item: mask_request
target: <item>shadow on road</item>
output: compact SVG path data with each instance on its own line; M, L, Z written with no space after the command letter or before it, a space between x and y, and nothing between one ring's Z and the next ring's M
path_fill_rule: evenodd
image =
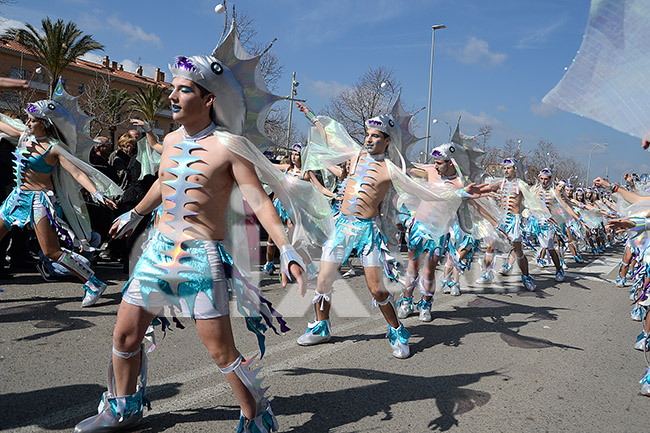
M557 319L557 313L565 308L544 306L535 307L502 300L491 299L483 296L479 296L463 307L456 306L450 311L433 311L434 322L430 323L424 323L417 321L415 314L403 321L412 336L423 338L415 343L411 340L410 348L412 356L440 344L455 347L460 346L464 337L472 334L485 333L498 333L503 341L510 346L525 349L536 349L553 347L567 349L582 350L582 348L557 343L544 339L522 335L520 330L527 325L546 320L553 321ZM378 334L360 334L349 336L333 336L331 341L335 343L351 339L356 342L386 339L384 333ZM521 315L526 316L519 319L507 320L508 316Z
M391 405L408 402L418 402L423 405L435 403L428 400L434 400L440 416L430 421L427 425L433 430L446 431L459 423L456 416L468 412L476 407L485 405L492 397L486 392L463 388L478 381L482 378L501 374L495 371L470 374L460 374L427 378L417 375L410 375L373 371L362 369L342 369L320 370L301 368L286 370L288 376L321 375L332 375L360 380L366 380L374 382L365 386L351 387L335 391L326 391L287 397L275 396L271 402L275 415L292 415L308 413L314 414L305 424L286 431L299 432L309 432L326 431L360 421L367 417L382 415L382 420L389 420L393 418ZM374 421L366 430L371 431L381 430L381 426Z
M20 323L34 321L34 329L50 329L45 332L38 332L28 336L14 339L14 341L34 341L67 331L89 328L96 325L87 319L103 316L114 316L115 312L102 312L93 307L81 309L80 304L81 296L72 298L41 297L26 299L16 299L8 301L3 301L0 305L6 305L11 302L18 305L0 308L0 323ZM96 305L100 306L106 304L119 304L121 297L121 293L114 293L103 296ZM69 306L65 304L74 304L71 310L63 309Z
M79 422L97 412L80 413L79 418L52 425L57 422L55 418L58 414L62 418L69 419L69 411L74 410L81 406L90 404L95 408L95 403L99 404L102 393L106 390L105 386L86 384L80 384L36 390L23 393L0 394L0 413L2 413L2 420L1 429L10 431L20 427L33 426L49 430L71 430ZM168 383L163 385L147 387L147 395L163 394L167 398L177 395L182 383ZM164 428L172 427L178 420L178 413L148 416L145 408L145 418L140 428L145 428L150 424L161 424L159 418L170 416L177 420ZM238 418L239 414L238 409L235 417L229 410L223 417ZM53 416L52 420L47 420L47 416ZM156 425L156 430L146 430L149 431L160 431ZM44 420L43 424L39 424L39 420ZM152 404L155 409L155 399Z
M527 325L545 320L552 321L557 319L556 312L565 308L544 306L534 307L501 300L490 299L482 296L478 296L464 307L456 307L451 311L442 311L434 312L434 325L421 323L415 326L406 324L409 331L413 336L423 337L421 341L411 345L411 353L415 354L440 344L453 347L460 346L464 337L472 334L485 333L499 333L502 340L511 346L524 349L556 347L566 349L583 350L580 348L566 345L539 338L522 335L520 330ZM506 320L511 315L523 315L527 317L517 320ZM458 322L451 324L447 322L440 323L440 319Z

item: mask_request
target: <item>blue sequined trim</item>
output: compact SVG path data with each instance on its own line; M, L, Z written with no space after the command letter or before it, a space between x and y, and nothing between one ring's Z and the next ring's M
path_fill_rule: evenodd
M334 235L328 241L329 249L328 253L331 253L337 246L343 246L344 252L341 263L345 263L353 251L356 250L358 255L369 254L376 247L379 251L379 257L382 263L386 275L390 281L397 281L399 277L390 265L394 259L389 254L386 237L380 232L374 218L362 218L345 215L341 215L336 219Z
M330 334L329 327L326 319L318 322L315 326L308 328L305 333L308 334L319 335L323 337L324 337Z
M290 220L290 218L279 199L276 197L274 197L272 202L282 222L285 223Z
M398 338L401 343L406 344L411 335L406 328L402 325L397 329L395 329L388 324L388 338L391 344L395 344L395 342Z

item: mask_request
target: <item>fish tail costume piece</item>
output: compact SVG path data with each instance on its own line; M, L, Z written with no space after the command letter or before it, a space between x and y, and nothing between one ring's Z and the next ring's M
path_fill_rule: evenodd
M43 154L31 155L28 146L33 145L35 138L27 135L25 126L18 120L0 114L0 120L23 132L13 153L14 159L14 172L16 185L0 207L0 215L7 229L27 227L35 228L40 221L46 217L68 249L63 249L64 253L57 262L85 279L84 290L94 301L86 303L86 298L82 306L92 305L106 285L98 280L91 269L84 265L78 254L69 250L80 247L92 251L89 241L91 234L90 222L85 202L78 184L72 176L58 164L54 167L47 164L45 157L54 148L63 157L88 176L96 187L98 200L103 201L102 197L119 197L123 191L107 177L87 163L90 150L94 144L89 135L89 123L91 119L80 110L77 99L69 96L59 81L53 95L54 100L43 100L28 104L26 113L54 127L57 137L48 137L49 145ZM27 170L52 175L53 190L25 190L23 180Z
M259 72L260 56L254 57L247 54L239 44L234 21L228 35L210 56L177 57L170 67L173 76L190 80L216 96L211 111L212 124L194 136L184 135L184 141L172 146L181 152L171 158L178 165L165 170L175 177L165 182L174 192L163 197L163 213L170 214L151 237L124 290L124 300L157 312L164 307L172 307L196 319L228 315L229 290L236 296L238 311L246 317L247 328L256 335L262 356L264 352L264 331L269 327L276 331L274 320L279 324L281 333L290 330L281 316L253 285L248 283L248 247L240 245L242 239L246 239L242 196L235 183L226 215L227 234L223 242L193 238L186 217L196 214L185 207L194 201L186 192L201 186L191 181L191 176L202 174L200 160L191 152L204 147L198 141L212 134L228 149L253 163L260 179L271 187L296 226L294 238L303 241L324 242L333 223L327 199L309 196L313 184L293 181L276 169L260 151L272 145L262 133L264 119L271 105L280 98L268 92ZM235 373L256 401L256 414L250 421L241 414L238 432L268 432L277 430L277 423L264 394L258 372L249 370L250 362L240 358L221 372L225 374ZM282 262L285 269L291 261L300 261L289 252L282 252ZM119 418L113 418L111 429L121 428ZM114 354L125 358L132 355L119 353Z

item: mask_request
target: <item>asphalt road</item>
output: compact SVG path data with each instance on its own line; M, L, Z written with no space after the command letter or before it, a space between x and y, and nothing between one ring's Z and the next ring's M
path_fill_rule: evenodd
M650 399L639 395L639 381L645 368L643 354L632 347L642 325L630 321L628 291L615 288L612 283L623 248L617 247L587 265L570 264L565 283L555 283L552 270L530 267L539 287L535 293L523 292L518 272L484 288L472 284L479 274L476 268L464 275L461 297L437 294L434 304L434 322L421 323L415 314L403 321L411 333L411 358L402 361L392 357L385 337L386 325L379 312L370 309L370 298L362 276L338 280L334 296L333 337L331 343L305 348L294 343L311 318L311 293L300 299L294 286L285 293L272 277L259 282L266 295L286 314L292 331L281 337L268 332L266 355L256 365L263 366L272 406L282 431L301 432L410 432L443 431L474 432L647 431ZM116 269L98 268L98 275L112 283L95 307L80 309L81 285L75 282L43 283L36 272L26 272L0 284L0 430L14 432L71 430L77 422L92 414L105 387L105 372L111 348L111 334L125 276ZM159 332L156 350L149 355L148 393L152 406L138 432L235 432L240 411L231 392L201 344L190 320L184 319L185 329L171 329L164 339ZM239 349L248 358L257 352L255 338L244 328L242 317L233 319Z

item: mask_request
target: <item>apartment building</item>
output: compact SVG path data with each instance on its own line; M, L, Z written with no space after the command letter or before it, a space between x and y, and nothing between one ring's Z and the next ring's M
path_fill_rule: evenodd
M125 71L123 66L105 56L101 64L79 59L70 64L65 71L62 78L66 91L73 96L83 95L90 86L97 86L98 82L109 83L110 88L126 90L130 94L135 94L138 88L145 88L149 86L161 86L171 92L171 84L165 81L165 73L157 68L153 77L144 76L141 65L134 73ZM30 86L33 90L22 96L27 101L22 101L17 93L10 91L0 92L0 109L5 110L19 102L30 102L47 98L49 85L51 78L44 68L39 69L38 60L22 45L14 41L0 39L0 76L25 79L29 81ZM170 110L165 108L155 117L153 128L155 133L161 136L175 129ZM122 125L117 128L116 137L130 129L128 125Z

